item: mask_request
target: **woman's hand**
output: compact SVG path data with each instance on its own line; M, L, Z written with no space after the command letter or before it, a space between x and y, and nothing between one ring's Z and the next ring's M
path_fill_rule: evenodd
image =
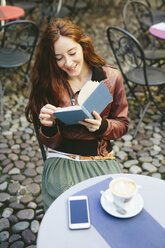
M90 132L94 132L99 129L101 124L102 120L101 116L95 111L93 111L92 114L94 115L95 119L85 119L85 121L79 121L79 124L84 125Z
M40 122L42 125L51 127L52 126L53 126L54 119L56 119L56 118L53 114L58 108L50 104L47 104L41 108L39 116Z

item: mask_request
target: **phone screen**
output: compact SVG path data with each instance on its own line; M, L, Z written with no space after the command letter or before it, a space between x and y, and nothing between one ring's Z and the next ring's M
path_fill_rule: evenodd
M71 200L70 203L71 219L71 224L80 223L87 223L89 221L88 218L87 206L87 202L84 198L83 200Z
M69 206L69 227L72 229L80 229L89 228L90 226L90 219L89 210L88 197L86 196L73 196L69 197L69 202L68 200Z

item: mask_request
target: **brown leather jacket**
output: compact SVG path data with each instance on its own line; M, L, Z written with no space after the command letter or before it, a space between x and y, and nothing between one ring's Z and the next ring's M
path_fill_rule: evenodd
M100 114L102 118L107 120L108 124L106 129L103 133L99 133L95 132L93 133L88 131L84 126L80 125L64 125L59 123L58 130L55 135L49 137L43 134L40 128L40 137L42 142L48 147L53 148L58 150L58 147L64 138L70 140L96 140L96 138L98 142L97 151L97 155L101 155L105 156L111 149L107 149L110 147L110 140L114 140L119 138L127 133L129 123L128 118L128 106L122 76L118 69L107 65L102 68L105 76L103 80L110 92L113 97L113 102L108 105L101 114ZM63 100L63 106L67 106L71 105L71 101L67 91L65 96L64 94L65 103ZM78 93L75 98L77 104Z

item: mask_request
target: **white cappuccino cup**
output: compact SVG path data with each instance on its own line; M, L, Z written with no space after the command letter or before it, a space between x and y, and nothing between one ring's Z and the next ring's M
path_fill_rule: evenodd
M110 191L113 198L114 202L120 206L122 206L126 203L130 202L130 201L135 195L138 191L140 187L140 186L136 184L134 180L124 177L119 177L112 180L109 185Z

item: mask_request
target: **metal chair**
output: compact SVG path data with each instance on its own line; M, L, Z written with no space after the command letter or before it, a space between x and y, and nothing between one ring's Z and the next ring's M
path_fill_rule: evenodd
M2 115L3 109L3 92L1 80L0 81L0 115Z
M1 69L5 69L5 75L7 75L6 73L7 71L11 80L13 79L13 73L11 73L11 70L16 73L20 72L20 76L22 75L24 79L23 83L27 83L29 80L28 74L31 62L34 52L34 50L36 46L39 31L37 26L34 22L25 20L18 20L14 21L11 21L0 27L1 34L0 55L0 67ZM7 85L4 86L7 87Z
M45 16L48 22L49 22L54 18L56 18L59 14L61 10L62 6L62 0L42 0L42 2L40 12L38 19L38 24L36 24L40 27L43 21L43 20Z
M153 9L153 8L150 1L148 0L144 0L148 6L151 10L153 16L153 20L154 24L161 22L164 22L165 20L165 11L162 10L163 7L165 7L165 0L155 0L155 9Z
M161 41L149 34L149 27L154 24L154 19L152 13L150 9L144 2L136 1L126 1L128 2L124 5L123 12L123 20L124 28L137 38L143 47L146 59L150 65L155 64L159 65L157 66L162 66L165 62L165 50L161 45Z
M93 0L81 1L77 0L73 0L72 3L71 3L66 0L66 4L64 1L64 6L69 9L70 13L69 17L77 24L80 24L82 20L87 26L87 27L91 27L90 26L87 22L85 22L84 16L87 11L93 4ZM96 5L95 6L96 8Z
M46 154L46 150L40 139L39 135L39 131L37 126L36 125L32 125L34 126L34 129L36 136L39 146L42 156L43 161L44 163L47 158ZM40 217L39 216L43 217L44 212L45 214L43 207L41 209L40 206L36 212L36 217Z
M144 52L142 47L136 38L131 34L127 31L121 28L112 26L107 29L107 35L109 43L118 66L123 76L125 82L128 87L131 94L134 97L140 108L139 120L133 137L136 137L138 131L141 123L146 112L151 104L151 102L162 115L162 117L165 117L165 109L162 109L161 103L164 103L164 98L163 94L160 95L161 91L165 88L165 70L159 68L146 65L146 60ZM157 99L159 95L163 99Z

